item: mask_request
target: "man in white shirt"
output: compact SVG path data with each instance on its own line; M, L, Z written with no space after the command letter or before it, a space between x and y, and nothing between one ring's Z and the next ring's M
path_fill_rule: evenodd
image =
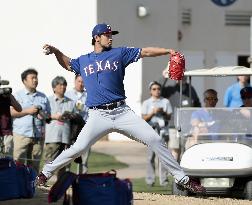
M143 102L142 109L142 118L146 121L158 132L160 136L160 140L167 146L168 140L169 142L169 133L168 120L170 120L172 112L172 108L170 103L168 99L161 97L161 86L158 82L154 81L155 82L151 82L149 86L151 97ZM155 182L155 154L152 150L148 148L147 153L147 158L148 158L146 182L148 186L153 186ZM168 173L166 169L160 163L159 170L159 181L161 186L165 186L168 184L167 175Z
M71 143L70 136L71 132L70 131L70 118L66 117L66 113L74 113L74 102L69 98L65 96L66 86L67 88L67 82L65 78L61 76L56 76L52 81L52 87L54 94L48 97L50 105L51 113L51 119L50 123L46 124L45 135L44 158L46 162L54 160L56 157L68 147L69 147ZM63 168L58 171L57 176L59 177L65 172L65 168Z

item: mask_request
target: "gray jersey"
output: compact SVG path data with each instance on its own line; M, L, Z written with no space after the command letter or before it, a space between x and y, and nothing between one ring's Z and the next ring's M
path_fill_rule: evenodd
M149 114L152 112L153 108L162 108L164 112L169 113L167 114L172 114L172 107L170 102L168 99L161 97L159 99L155 99L151 97L150 98L144 101L142 107L142 114L144 115ZM159 113L157 114L151 118L150 123L158 123L160 128L164 128L167 123L168 122L165 122L164 116L161 114Z
M53 120L48 124L46 124L45 139L45 143L51 143L62 142L60 143L70 144L70 124L69 120L62 122L57 120ZM62 99L58 99L55 95L48 97L51 109L51 114L55 114L58 113L63 114L65 111L72 112L74 111L74 102L69 98L65 97Z

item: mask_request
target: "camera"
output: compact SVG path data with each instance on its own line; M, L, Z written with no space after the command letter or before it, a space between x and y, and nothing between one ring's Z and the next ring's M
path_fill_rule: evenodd
M65 120L71 120L75 119L75 114L68 111L65 111L62 115L62 119Z
M9 85L9 81L5 80L0 80L0 95L10 95L12 92L12 88L10 87L5 87L1 88L2 85Z
M37 106L36 106L38 110L37 114L39 114L46 123L50 123L51 122L51 118L49 114L48 114L43 111L41 106L39 105Z

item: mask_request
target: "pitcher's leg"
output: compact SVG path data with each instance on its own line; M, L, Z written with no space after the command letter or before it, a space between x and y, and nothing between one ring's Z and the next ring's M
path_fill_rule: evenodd
M123 132L130 137L147 145L155 152L158 157L160 161L169 171L174 177L176 181L179 181L186 176L183 170L178 163L174 158L171 153L165 145L161 143L160 138L160 137L152 128L148 123L134 113L133 111L129 110L118 118L116 121L116 127L114 127L122 132ZM186 177L185 180L188 180L188 177Z
M56 159L51 162L46 164L43 169L42 172L47 178L51 177L53 172L63 167L69 163L77 157L88 150L91 145L95 143L98 139L107 134L112 126L111 121L102 117L100 115L98 110L93 110L89 112L89 118L86 124L78 136L78 137L75 143L67 149L62 152Z

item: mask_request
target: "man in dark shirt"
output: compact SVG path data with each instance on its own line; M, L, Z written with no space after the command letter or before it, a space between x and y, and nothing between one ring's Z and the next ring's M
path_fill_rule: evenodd
M178 81L173 85L165 87L165 82L167 81L165 78L165 80L162 87L162 91L161 95L169 100L171 104L174 111L170 121L169 124L169 141L168 146L171 150L173 157L178 160L179 159L180 151L179 139L177 131L175 128L174 122L174 118L176 107L180 107L180 82ZM201 107L201 104L198 96L193 86L191 86L191 103L190 100L189 92L190 90L190 86L188 82L187 84L187 80L185 76L182 80L182 96L181 107Z
M191 104L190 102L189 93L190 87L189 82L188 84L185 76L182 81L182 98L181 107L201 107L201 104L198 96L193 86L191 86ZM179 81L175 81L177 82L173 85L167 87L163 86L162 91L162 96L169 99L173 107L178 107L180 104L179 100L180 98L180 85Z
M240 94L241 98L243 103L241 107L240 112L241 113L243 118L242 119L240 122L243 123L239 126L246 132L245 139L246 140L252 140L252 130L251 126L252 118L252 87L245 87L241 89Z
M12 127L12 120L10 110L10 106L12 106L15 110L19 112L22 110L21 106L16 100L12 94L1 94L0 97L0 153L5 155L9 155L12 156L13 146Z

